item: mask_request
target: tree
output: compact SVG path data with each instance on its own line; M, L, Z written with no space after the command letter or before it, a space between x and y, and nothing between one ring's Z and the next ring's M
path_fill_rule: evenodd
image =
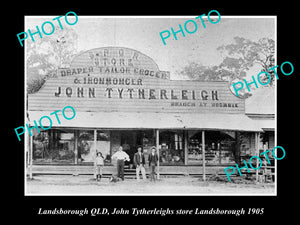
M222 54L223 60L219 65L213 66L204 66L200 64L193 62L183 68L179 73L184 76L188 77L192 79L204 81L229 81L231 84L245 78L248 70L256 64L260 65L261 70L258 72L265 71L269 73L271 77L271 81L268 85L273 87L275 78L273 72L269 71L268 69L274 66L275 43L273 39L263 38L256 42L240 37L235 37L232 44L224 45L218 47L217 50ZM260 80L266 84L268 78L265 74L260 76ZM245 98L251 96L251 94L245 91L243 96L242 90L240 95Z
M188 65L184 67L182 71L179 72L182 76L187 77L194 80L208 81L212 81L221 80L221 79L220 75L222 74L217 73L217 67L212 67L204 66L200 64L193 62L192 62L188 64Z
M274 76L273 72L269 71L268 69L274 66L275 59L274 58L275 48L275 44L274 40L266 38L259 39L258 43L247 39L239 37L234 37L234 43L227 45L222 45L216 49L221 52L224 57L223 62L219 66L230 71L236 75L232 77L241 79L245 77L247 71L256 64L260 65L261 69L260 71L265 71L271 74L271 80L269 86L274 86ZM267 78L266 74L265 76L261 76L261 80L264 82Z
M26 69L27 77L27 93L33 93L39 90L42 86L47 78L56 76L56 72L57 68L66 66L77 52L76 48L77 38L78 37L74 30L70 28L65 28L62 30L58 27L56 27L55 32L49 36L45 36L41 39L34 42L30 41L26 41L26 61L27 71Z

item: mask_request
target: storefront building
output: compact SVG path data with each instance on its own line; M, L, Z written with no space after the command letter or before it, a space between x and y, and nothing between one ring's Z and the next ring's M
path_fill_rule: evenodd
M231 92L227 82L205 82L186 80L171 80L169 71L160 71L156 63L149 57L138 51L132 49L119 47L104 47L90 50L77 55L73 60L69 68L59 68L56 77L49 78L38 92L28 95L28 122L32 125L42 117L67 106L72 106L76 111L76 116L71 120L63 120L60 124L54 119L51 129L37 133L31 138L32 158L33 165L93 165L95 155L95 151L101 151L105 159L106 168L112 167L114 163L111 158L120 146L130 155L131 161L138 146L142 146L146 155L151 147L156 145L159 150L159 164L162 171L186 171L186 168L193 168L193 173L202 173L201 167L221 168L251 157L258 152L258 133L265 133L260 126L245 114L245 100L237 97ZM50 125L45 122L44 127Z
M245 102L246 110L246 115L256 123L258 127L259 127L264 131L260 133L259 151L263 150L272 149L275 147L275 133L276 129L275 110L276 112L275 103L275 87L267 87L265 88L261 88L254 92L252 98L247 98Z

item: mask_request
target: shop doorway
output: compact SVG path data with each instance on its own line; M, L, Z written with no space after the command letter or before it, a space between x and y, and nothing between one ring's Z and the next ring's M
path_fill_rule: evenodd
M120 143L123 148L124 151L128 154L130 158L130 162L125 162L125 165L129 166L134 169L133 160L134 155L137 151L138 146L142 146L146 159L151 145L152 147L154 139L153 135L155 133L151 130L125 130L120 132Z
M137 138L136 131L130 131L126 130L128 131L121 131L121 138L120 143L123 148L123 152L124 150L129 156L130 160L129 162L127 161L126 160L125 165L128 165L133 164L133 158L136 146L136 140Z

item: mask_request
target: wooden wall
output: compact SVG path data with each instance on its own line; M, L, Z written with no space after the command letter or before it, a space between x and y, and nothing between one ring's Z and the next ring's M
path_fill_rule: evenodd
M230 91L229 86L227 82L207 82L180 80L170 80L170 73L159 70L157 64L149 57L137 51L126 48L109 47L111 48L105 48L93 49L78 55L73 61L70 68L60 69L57 72L57 77L49 78L38 92L28 96L28 107L29 111L52 111L61 109L68 105L74 107L76 111L97 112L105 111L108 112L114 111L121 112L159 112L182 113L240 113L244 114L245 110L244 100L237 97Z
M188 81L168 80L137 75L126 76L117 74L116 75L96 74L84 75L78 75L54 78L47 80L42 88L36 93L28 95L28 104L29 110L49 111L61 109L68 105L74 107L76 111L95 111L99 112L104 111L139 112L176 112L205 113L244 113L245 109L244 100L235 97L231 92L226 82L206 82ZM119 84L119 77L130 80L130 84ZM115 84L106 82L106 78L116 81ZM99 84L100 78L105 80L104 84ZM90 84L87 83L90 78Z

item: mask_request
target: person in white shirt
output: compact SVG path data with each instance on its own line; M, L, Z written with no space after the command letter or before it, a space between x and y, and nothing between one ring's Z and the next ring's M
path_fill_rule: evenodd
M123 180L124 180L124 165L125 161L130 161L129 156L125 151L124 153L122 146L120 146L118 151L114 154L112 155L112 159L117 159L117 176Z

